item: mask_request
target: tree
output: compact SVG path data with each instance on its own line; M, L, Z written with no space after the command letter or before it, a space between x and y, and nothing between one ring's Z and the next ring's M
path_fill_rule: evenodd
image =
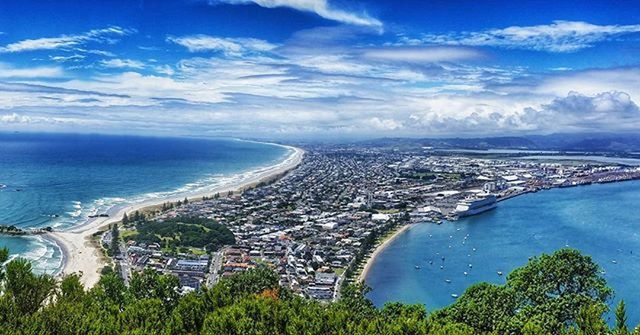
M131 279L129 289L132 295L136 299L159 299L168 310L172 310L179 300L179 296L178 289L180 285L177 277L170 275L161 275L153 269L147 268L142 273L134 272Z
M4 270L2 266L8 259L9 255L9 252L7 248L0 248L0 292L2 292L2 287L1 285L4 280L4 276L5 276Z
M15 303L16 307L22 314L29 315L35 313L42 305L46 301L52 296L56 284L53 277L45 274L37 275L33 273L30 262L25 259L19 258L9 262L6 266L5 293L10 300Z
M615 325L615 335L628 335L629 331L627 326L627 322L626 307L624 301L625 300L621 300L617 306L615 310L615 316L616 320Z
M481 283L469 287L459 299L451 306L442 310L436 314L447 323L455 322L464 323L477 330L486 332L497 331L500 333L505 333L512 318L516 315L518 308L518 300L513 290L508 287L485 283Z
M60 289L58 293L58 299L66 301L76 302L81 300L84 296L85 292L83 284L80 281L80 276L76 274L71 274L63 277L62 281L60 283Z
M592 305L586 305L581 308L576 318L576 325L581 335L603 335L607 334L607 327L605 322L602 318L602 314L606 311L606 307L598 304L594 304Z
M119 243L119 234L118 225L114 223L111 227L111 247L110 245L112 255L115 256L120 254Z
M122 223L123 225L127 225L129 223L129 219L127 215L127 213L125 213L123 214Z
M562 324L569 325L573 323L581 310L586 306L595 305L606 310L606 301L611 297L612 291L606 284L606 280L601 276L601 268L588 256L582 255L578 250L565 248L555 252L551 255L544 254L539 257L534 257L524 266L515 270L508 276L506 286L512 290L518 297L519 303L518 310L527 315L532 315L544 311L549 314Z

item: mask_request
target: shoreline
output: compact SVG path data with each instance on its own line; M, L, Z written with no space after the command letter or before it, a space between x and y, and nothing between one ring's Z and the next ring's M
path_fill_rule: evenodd
M364 282L371 268L375 262L376 257L392 242L403 233L418 223L409 223L400 227L393 232L389 235L379 244L378 244L370 255L366 260L363 269L357 277L355 282Z
M234 192L239 192L263 182L277 178L298 166L302 160L305 150L290 146L275 144L293 150L291 154L278 164L267 167L262 167L251 171L256 174L244 180L218 187L213 189L186 194L175 195L168 197L147 200L139 203L113 207L107 211L109 217L88 220L85 224L79 225L63 231L56 231L42 235L53 240L62 252L62 267L57 276L73 273L82 273L81 281L86 288L90 288L96 284L100 277L99 272L106 264L101 251L94 244L92 237L109 225L119 222L125 213L129 214L136 211L143 211L147 208L159 206L164 203L181 201L185 198L196 201L205 196L212 196L217 193Z
M429 222L418 222L414 223L411 223L404 226L397 230L380 244L376 246L374 250L366 260L364 268L355 280L358 282L366 283L366 278L372 267L375 262L377 256L394 240L401 234L405 232L408 228L418 224L433 224ZM505 201L525 195L530 194L534 194L540 191L545 191L557 189L596 185L615 183L620 183L640 180L640 178L631 178L622 180L608 181L586 184L578 184L565 187L555 187L533 191L529 190L508 196L497 200L499 202Z

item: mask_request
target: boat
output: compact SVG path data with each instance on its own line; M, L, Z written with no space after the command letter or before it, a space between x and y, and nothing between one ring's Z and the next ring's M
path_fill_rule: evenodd
M502 277L503 273L502 271L498 271L497 273L500 277L501 275Z
M422 268L418 265L416 265L415 268L417 270L421 269Z
M462 273L466 276L469 274L466 272Z
M497 204L497 198L493 195L488 195L484 196L477 196L472 198L468 198L463 200L458 203L454 211L458 217L463 217L470 216L482 213L492 209L496 208Z
M617 261L615 260L610 261L614 264L617 264Z
M458 294L451 294L451 297L454 298L458 298Z
M449 279L445 279L446 284L447 283L451 283L451 280Z
M472 268L473 267L472 264L467 265L470 267L468 268Z

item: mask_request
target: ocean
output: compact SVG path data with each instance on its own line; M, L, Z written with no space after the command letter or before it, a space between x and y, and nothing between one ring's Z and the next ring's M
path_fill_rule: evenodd
M591 256L606 272L604 276L608 283L616 292L610 304L614 308L620 299L625 299L630 325L640 324L640 281L636 280L640 270L640 187L640 180L616 183L547 190L521 196L498 203L497 209L479 215L437 225L427 223L415 225L392 241L377 257L366 278L366 282L373 290L367 295L377 307L392 301L425 304L430 311L444 307L454 302L453 294L461 295L468 286L482 281L503 284L507 274L517 267L525 265L530 257L552 252L566 246L579 249L583 253ZM497 271L503 272L505 276L498 276ZM417 264L421 269L414 269Z
M291 149L276 145L229 139L170 138L92 135L0 133L0 225L13 225L23 228L52 227L58 230L65 230L87 222L89 215L106 212L114 207L161 198L180 196L204 191L237 182L249 177L254 170L279 163L291 154ZM21 256L31 260L37 272L55 274L61 269L62 257L60 249L51 241L39 236L25 237L0 236L0 247L7 246L13 257Z

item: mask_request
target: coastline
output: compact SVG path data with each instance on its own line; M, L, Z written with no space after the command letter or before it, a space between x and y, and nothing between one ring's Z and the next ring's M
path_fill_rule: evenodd
M366 260L363 269L358 276L356 280L358 282L364 282L372 266L375 262L376 257L392 242L399 236L406 231L418 223L410 223L404 225L397 229L389 235L385 237L383 241L376 246L374 250L371 254Z
M119 222L125 213L129 214L136 211L142 211L150 207L158 206L164 203L180 201L186 197L190 200L199 200L205 196L212 196L217 193L234 192L239 192L263 182L276 178L293 169L301 163L304 153L304 149L276 144L294 150L286 159L275 165L255 170L255 175L234 184L223 185L214 189L187 194L176 195L169 197L153 199L134 204L111 208L108 212L109 217L92 219L83 224L64 231L56 231L43 235L54 241L62 252L62 267L57 276L73 273L80 273L82 283L88 288L94 286L100 278L99 272L106 263L101 252L92 240L92 236L101 231L108 225Z
M358 276L356 280L358 282L365 282L366 278L378 255L394 240L409 228L419 223L412 223L404 226L394 232L381 243L377 245L371 255L366 259L364 268ZM533 194L539 191L544 191L563 188L561 187L551 187L553 188L543 189L535 191L529 190L498 199L498 202L506 201L518 197L529 194ZM632 178L623 180L605 181L588 184L578 184L569 186L564 188L573 188L577 187L595 185L613 183L621 183L629 181L640 180L640 178Z

